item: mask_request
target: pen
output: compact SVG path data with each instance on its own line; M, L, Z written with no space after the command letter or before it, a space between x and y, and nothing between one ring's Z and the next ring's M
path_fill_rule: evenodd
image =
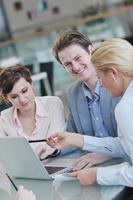
M104 147L104 148L111 152L112 152L112 150L105 146Z
M27 142L31 143L42 142L47 142L47 140L45 139L42 139L38 140L30 140Z
M9 175L6 173L6 175L15 189L17 192L18 190L18 188L17 187Z
M80 170L84 169L86 167L88 167L86 166L90 163L89 162L85 164Z
M79 171L76 169L72 168L72 170L71 168L69 172L68 170L68 173L73 172ZM88 166L89 162L87 163L78 170L81 170Z

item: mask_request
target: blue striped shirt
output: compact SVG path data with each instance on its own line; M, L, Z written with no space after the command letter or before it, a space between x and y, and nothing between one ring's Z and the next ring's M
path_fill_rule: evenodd
M84 85L84 93L87 100L88 106L88 110L89 108L92 124L92 125L94 132L94 136L99 137L105 137L109 136L108 132L104 124L104 123L101 110L100 103L100 86L99 82L97 82L94 92L93 96L90 91L86 85Z

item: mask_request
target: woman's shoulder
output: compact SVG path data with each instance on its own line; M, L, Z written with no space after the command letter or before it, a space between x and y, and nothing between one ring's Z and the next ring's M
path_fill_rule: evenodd
M36 102L39 107L45 108L45 110L47 110L49 112L53 112L53 111L55 108L55 106L57 110L60 109L58 110L62 109L63 111L64 107L63 104L60 98L55 96L46 96L44 97L36 97Z
M55 96L47 96L41 97L43 96L39 97L36 97L36 100L39 101L44 104L62 104L62 101L59 97Z
M11 107L10 107L2 111L1 112L1 116L9 115L13 115L12 114L14 110L13 106Z
M14 107L11 107L6 109L2 111L1 110L0 120L2 120L4 122L8 123L12 123L13 119Z

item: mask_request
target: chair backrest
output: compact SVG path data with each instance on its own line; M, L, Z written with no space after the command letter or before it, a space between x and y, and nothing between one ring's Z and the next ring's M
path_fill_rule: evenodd
M33 73L34 75L34 68L33 64L26 64L25 67L29 69L32 75Z
M47 75L47 80L45 79L46 80L44 83L44 79L40 79L40 92L41 96L54 95L54 86L53 81L54 83L53 76L53 62L48 62L46 63L41 63L37 64L39 65L39 70L36 70L39 71L41 74L41 72L45 72ZM32 64L27 63L29 64L25 64L25 68L26 67L30 70L32 75L36 75L35 71L36 71L34 68L35 66ZM47 81L48 79L48 83Z
M45 63L41 63L39 64L40 66L40 72L46 72L47 74L48 79L52 93L53 96L54 94L54 83L53 68L53 62L49 62ZM41 92L43 95L47 95L46 89L43 84L41 80Z
M123 39L125 39L133 45L133 36L128 36Z
M5 104L7 103L1 102L0 105L0 113L3 109L4 110L10 107L10 105Z

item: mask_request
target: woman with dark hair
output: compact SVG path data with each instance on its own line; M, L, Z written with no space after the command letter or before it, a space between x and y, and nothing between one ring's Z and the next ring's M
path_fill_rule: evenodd
M0 74L0 95L3 102L9 103L13 106L7 109L6 109L1 112L0 121L0 137L7 136L22 136L29 140L35 140L46 139L52 133L56 131L65 130L65 124L64 109L62 101L57 97L52 96L40 97L35 97L33 89L32 81L30 71L25 67L18 65L3 69ZM36 143L32 144L34 150L38 153L39 157L43 159L50 155L56 155L58 152L50 147L44 142L40 143Z

